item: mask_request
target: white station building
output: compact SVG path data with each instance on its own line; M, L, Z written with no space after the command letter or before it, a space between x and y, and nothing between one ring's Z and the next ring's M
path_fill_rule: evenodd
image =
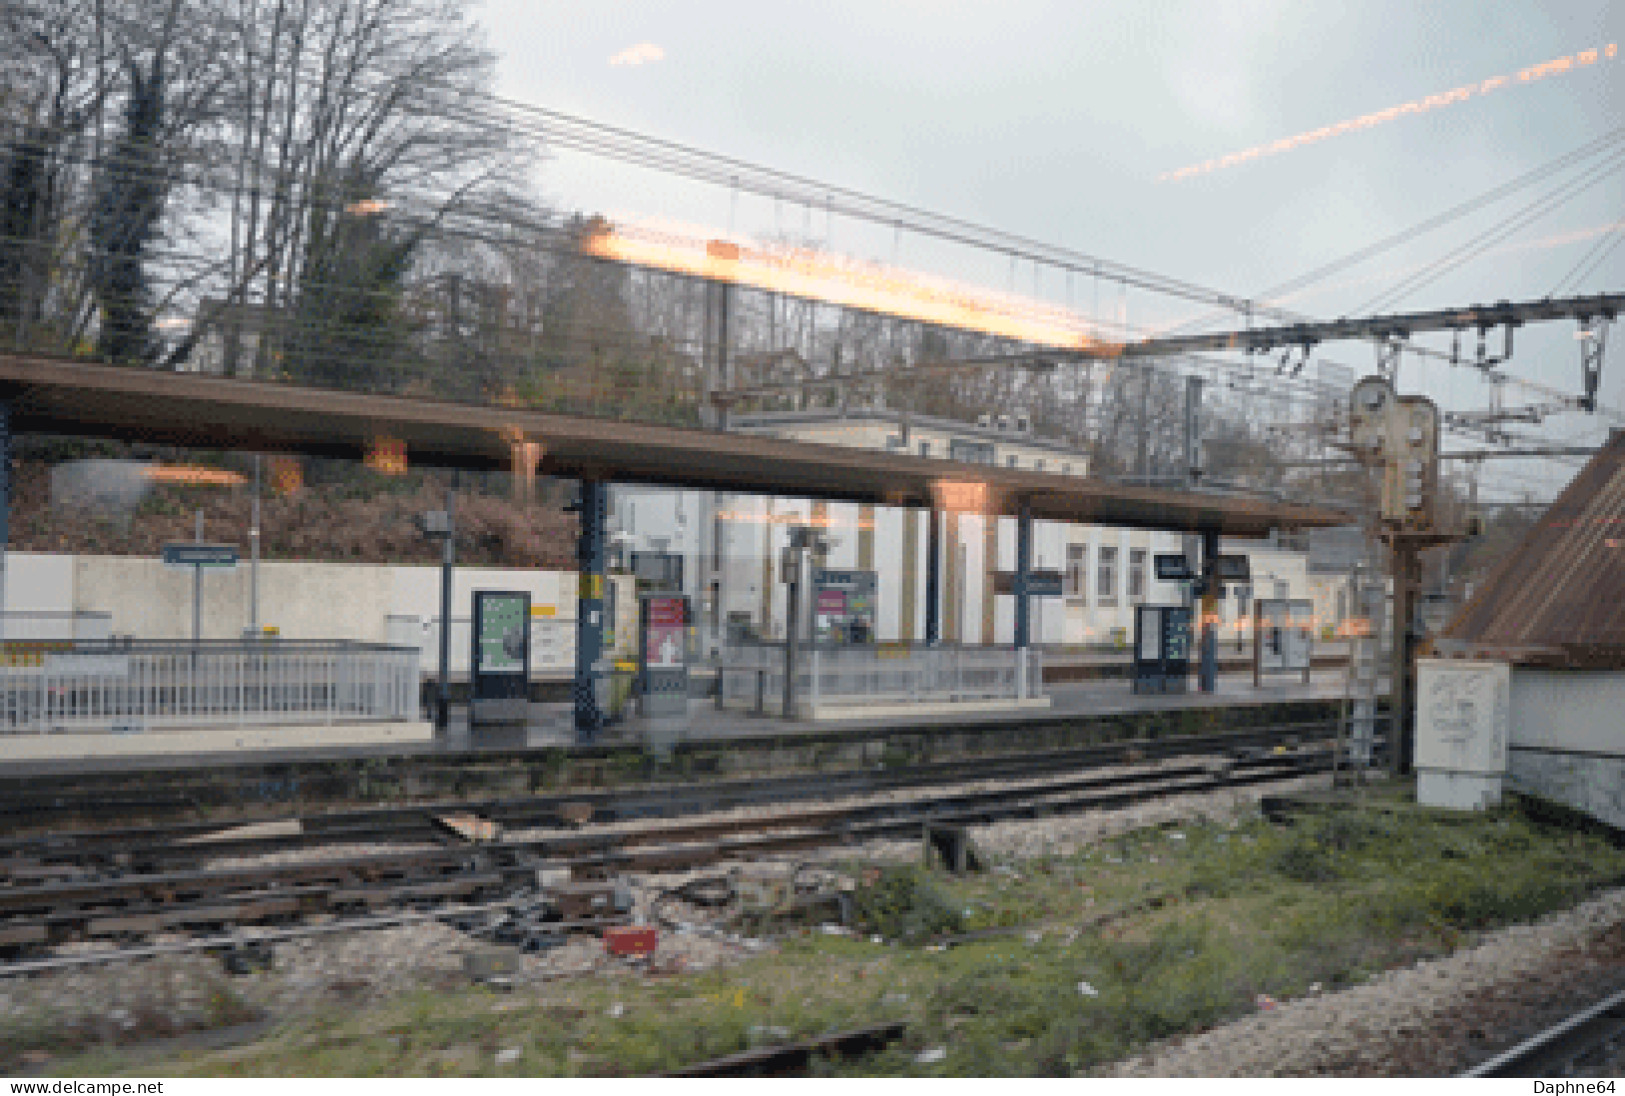
M632 552L664 552L683 556L684 590L694 597L701 636L708 651L731 632L771 640L784 638L786 586L777 568L792 526L811 525L822 531L830 547L820 567L877 572L876 639L881 642L920 642L926 635L927 512L891 507L618 485L612 495L613 542L625 562ZM1063 597L1033 599L1032 640L1043 645L1119 645L1132 641L1136 605L1182 605L1181 583L1157 581L1152 557L1186 550L1180 533L1034 521L1032 567L1063 573ZM812 443L890 450L917 456L1087 477L1088 457L1065 443L1035 435L1024 416L986 417L974 424L886 410L789 412L735 417L733 430ZM1014 598L996 593L991 575L1015 569L1016 521L970 514L944 514L940 631L943 642L982 645L1014 642ZM1224 542L1224 551L1249 555L1253 582L1221 601L1220 645L1246 643L1253 596L1315 599L1321 625L1335 627L1336 596L1323 577L1311 582L1308 551L1263 541Z

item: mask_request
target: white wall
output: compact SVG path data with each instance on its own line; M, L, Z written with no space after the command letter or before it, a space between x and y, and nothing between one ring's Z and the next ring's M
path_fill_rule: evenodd
M1512 746L1533 747L1625 756L1625 672L1544 670L1520 667L1513 670L1511 689Z
M4 611L33 611L66 612L73 608L74 569L72 556L23 552L6 552L5 559Z
M392 614L433 617L439 614L440 568L432 566L399 566L298 561L263 561L259 577L259 618L288 638L340 638L383 643L387 637L387 618ZM156 558L8 553L7 610L109 612L113 634L155 639L191 638L193 579L190 569L168 569ZM468 615L474 589L527 590L535 605L554 605L558 620L575 619L574 573L518 569L458 568L454 582L454 617ZM246 562L233 571L203 572L203 639L235 638L249 622L250 568Z

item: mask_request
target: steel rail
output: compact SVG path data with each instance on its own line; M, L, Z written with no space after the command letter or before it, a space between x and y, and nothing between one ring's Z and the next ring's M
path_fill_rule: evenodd
M1580 1058L1625 1035L1625 990L1621 990L1547 1028L1506 1051L1459 1075L1465 1078L1512 1077L1565 1077Z
M599 822L700 813L789 800L886 791L963 779L1014 778L1077 766L1115 764L1134 754L1149 760L1278 744L1293 737L1335 731L1335 720L1314 720L1187 737L1131 740L1046 751L1027 751L933 762L893 771L856 770L677 784L645 784L623 789L566 791L526 797L439 801L406 807L370 808L293 817L183 823L120 830L38 834L0 840L0 878L5 877L5 858L30 858L43 865L95 862L143 850L168 862L277 851L344 842L432 842L443 836L431 820L438 813L474 813L507 828L544 825L558 820L565 805L588 804ZM301 824L300 835L199 840L234 828L292 822Z
M580 835L567 847L557 842L513 843L418 857L397 854L311 864L84 883L0 891L15 916L0 921L0 940L9 936L14 945L45 945L85 935L94 919L125 935L151 934L172 925L227 923L270 907L274 917L343 913L332 900L337 892L350 907L373 902L477 897L498 887L528 888L546 852L575 876L606 875L613 871L681 870L731 859L918 834L923 823L969 824L1114 807L1155 798L1286 779L1329 770L1329 752L1323 749L1242 762L1227 771L1192 774L1140 773L1056 787L1009 789L967 794L944 800L875 805L862 812L826 811L796 819L733 819L716 823L711 842L691 843L700 830ZM417 875L402 874L414 864L433 871ZM134 904L116 905L120 893ZM13 971L0 965L0 977Z

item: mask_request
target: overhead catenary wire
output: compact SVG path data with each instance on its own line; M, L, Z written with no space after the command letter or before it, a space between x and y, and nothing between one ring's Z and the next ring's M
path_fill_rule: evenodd
M584 152L705 182L728 184L730 188L800 202L807 208L822 199L827 218L835 213L873 221L879 217L899 232L907 219L908 230L967 245L1032 259L1036 269L1039 262L1095 277L1108 276L1125 291L1128 287L1196 299L1222 302L1227 309L1253 311L1253 302L1008 233L791 174L708 152L683 144L532 105L483 94L461 95L461 115L444 104L436 105L441 117L462 118L477 124L495 124L541 140L550 147ZM1253 377L1252 369L1235 368L1232 375ZM1113 323L1128 331L1134 325ZM1272 310L1259 306L1261 314Z

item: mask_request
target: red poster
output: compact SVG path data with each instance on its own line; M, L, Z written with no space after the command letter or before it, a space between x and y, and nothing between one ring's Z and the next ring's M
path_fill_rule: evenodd
M649 598L647 605L647 626L645 632L645 661L647 666L655 668L678 668L684 664L686 615L684 599L677 597Z

